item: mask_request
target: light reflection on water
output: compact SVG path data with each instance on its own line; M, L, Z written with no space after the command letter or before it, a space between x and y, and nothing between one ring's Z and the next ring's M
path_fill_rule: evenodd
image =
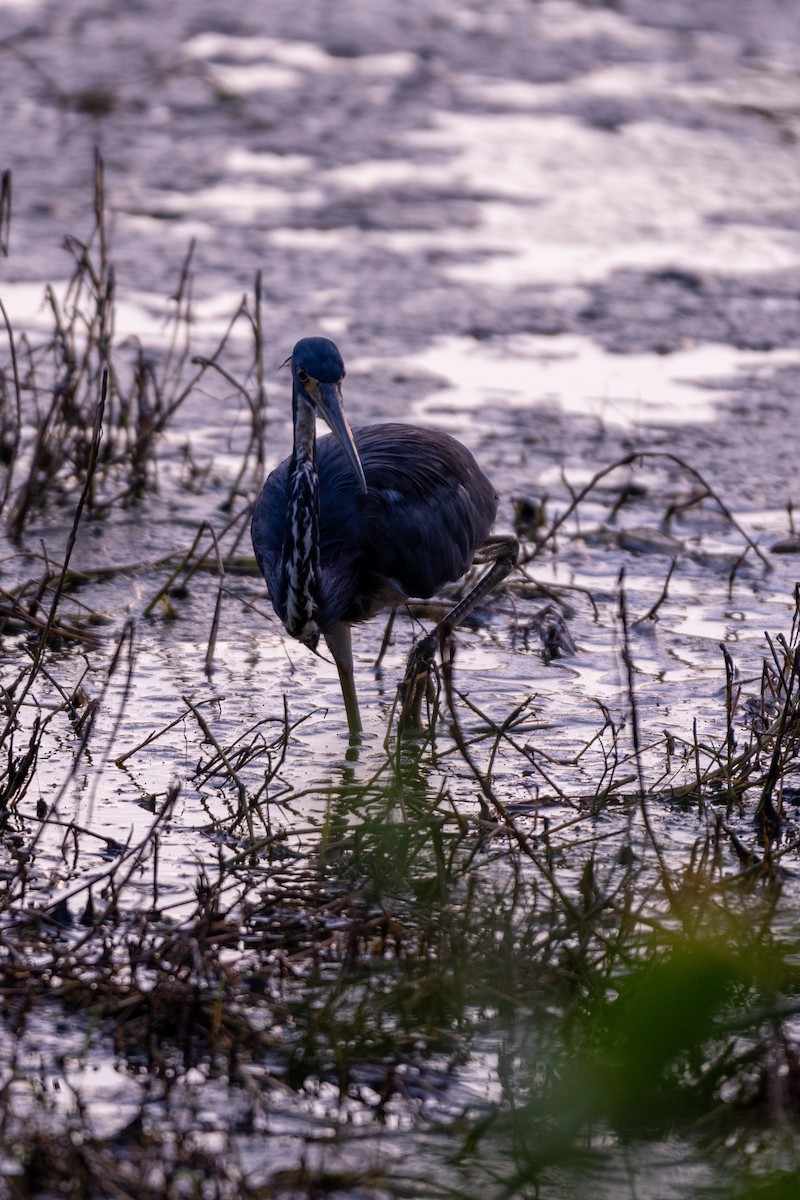
M411 360L413 365L440 378L444 386L414 406L421 420L429 416L439 419L443 408L451 407L453 427L463 420L463 412L472 410L479 427L482 422L481 411L489 401L510 408L554 404L566 412L598 417L611 424L637 427L652 422L683 425L714 420L726 395L724 387L709 387L709 382L735 378L737 373L800 363L800 351L758 352L739 350L727 345L704 344L665 356L649 354L611 354L586 337L562 336L555 342L551 337L518 336L486 344L467 338L441 340ZM585 478L593 473L587 465ZM577 483L585 481L575 472Z

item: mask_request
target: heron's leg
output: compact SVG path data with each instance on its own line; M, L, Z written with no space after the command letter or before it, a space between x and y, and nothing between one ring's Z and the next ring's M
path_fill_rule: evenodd
M467 595L439 622L434 631L438 643L443 642L453 631L479 604L488 595L504 580L516 566L519 550L519 541L511 536L499 536L488 539L476 554L476 561L480 563L492 563L491 567L477 582Z
M466 596L447 613L431 632L415 644L409 656L400 694L401 700L400 728L419 727L421 706L427 687L437 647L443 646L454 630L478 605L516 566L519 549L518 539L510 536L498 536L487 540L476 555L476 561L493 564Z
M421 708L423 700L428 693L437 645L437 628L414 644L408 658L405 674L399 690L399 706L398 731L401 735L407 729L419 729L421 725Z
M350 735L361 734L362 728L355 685L351 633L351 626L340 621L329 631L323 635L336 664L340 680Z

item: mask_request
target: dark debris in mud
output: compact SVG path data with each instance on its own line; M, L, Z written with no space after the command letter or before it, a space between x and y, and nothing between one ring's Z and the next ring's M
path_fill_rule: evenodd
M590 302L577 313L577 328L588 332L610 350L617 353L650 352L664 355L699 342L727 343L745 350L768 351L800 343L800 292L793 272L754 276L715 276L678 269L664 269L654 272L620 271L590 290Z

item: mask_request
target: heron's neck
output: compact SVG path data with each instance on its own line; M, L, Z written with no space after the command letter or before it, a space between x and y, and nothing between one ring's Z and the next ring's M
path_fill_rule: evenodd
M284 565L286 573L287 591L285 627L290 634L315 649L320 633L316 620L316 595L319 570L319 493L316 454L315 415L313 408L302 398L294 397L294 446L291 463L284 547Z

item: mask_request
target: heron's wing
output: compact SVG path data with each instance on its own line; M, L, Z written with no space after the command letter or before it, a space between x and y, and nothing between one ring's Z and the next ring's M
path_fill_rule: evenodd
M325 437L319 441L321 563L349 560L350 571L357 560L364 588L369 576L393 582L404 596L429 597L445 583L459 578L468 570L475 552L488 535L496 513L498 496L466 447L444 434L395 423L361 428L354 434L369 492L362 496L335 439Z
M282 560L288 498L288 482L290 461L287 457L268 477L256 503L251 522L251 534L257 562L264 576L273 605L280 616L285 606L285 595L286 583Z
M476 550L487 538L497 510L497 495L468 450L447 435L398 424L387 424L357 429L355 439L367 482L368 492L363 495L350 463L333 435L323 436L317 443L320 505L319 520L319 576L316 590L317 622L324 632L339 622L358 622L405 597L429 597L447 582L457 580L468 570ZM282 566L290 463L288 458L270 474L255 507L251 526L255 553L276 612L285 617L287 578Z

